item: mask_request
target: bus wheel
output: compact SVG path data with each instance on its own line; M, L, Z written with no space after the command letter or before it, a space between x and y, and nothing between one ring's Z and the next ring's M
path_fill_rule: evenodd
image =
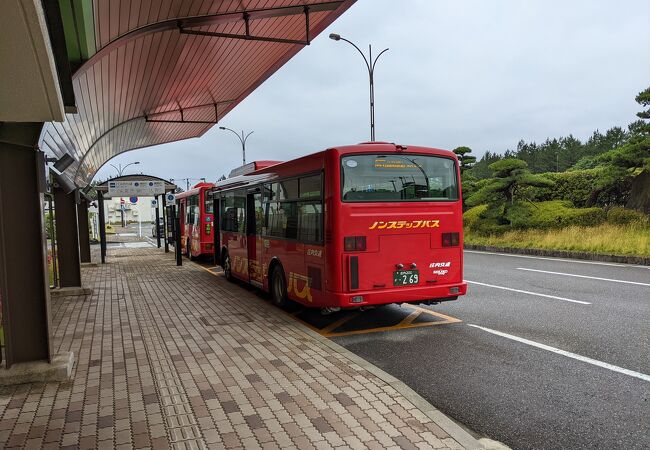
M228 252L224 252L222 259L222 266L224 273L225 278L229 281L234 281L234 279L232 275L232 270L231 263Z
M287 295L287 288L284 274L282 269L278 264L273 270L271 278L271 299L272 303L281 308L285 308L288 306L289 302Z

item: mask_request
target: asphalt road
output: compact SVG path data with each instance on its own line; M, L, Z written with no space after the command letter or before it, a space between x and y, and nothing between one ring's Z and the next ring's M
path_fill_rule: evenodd
M462 320L458 323L332 338L337 342L405 382L439 409L478 433L500 441L514 448L565 448L648 449L650 443L650 268L617 264L580 262L566 260L465 252L465 278L471 282L468 295L456 301L429 308Z

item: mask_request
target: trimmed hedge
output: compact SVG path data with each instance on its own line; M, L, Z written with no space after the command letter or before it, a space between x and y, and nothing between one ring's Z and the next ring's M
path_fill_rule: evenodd
M506 220L510 225L503 224L499 217L498 211L488 209L488 205L478 205L466 211L463 216L465 228L480 235L500 234L511 229L542 229L561 228L572 225L583 226L595 226L603 223L608 215L600 208L575 208L571 201L553 201L532 203L528 202L518 202L512 205L508 209Z
M637 211L620 207L615 207L610 209L607 213L607 220L609 223L623 225L635 223L644 224L648 223L648 217L641 213Z
M482 204L468 209L463 215L464 227L477 234L484 235L500 234L509 230L509 226L500 222L499 217L501 211L489 210L487 204Z
M516 203L509 208L507 218L510 222L513 229L525 229L534 228L539 229L560 228L572 225L585 226L594 226L603 223L606 219L606 212L600 208L575 208L572 202L568 201L555 200L551 201L534 203L524 202Z
M602 173L602 169L598 168L596 169L582 170L554 173L546 173L542 175L555 182L555 187L529 187L522 191L526 198L534 202L540 202L556 200L566 200L570 201L577 207L584 207L586 204L592 191L596 188L596 184Z

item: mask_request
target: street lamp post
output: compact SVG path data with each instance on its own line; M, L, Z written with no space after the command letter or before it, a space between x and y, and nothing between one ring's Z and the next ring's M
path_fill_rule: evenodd
M248 138L253 132L253 131L249 132L248 134L244 135L244 131L242 129L241 135L237 132L231 129L226 127L220 126L219 128L222 130L226 130L230 131L236 135L240 141L242 145L242 155L243 165L247 164L246 163L245 148L246 141Z
M122 176L124 171L128 166L140 164L139 160L125 165L123 168L121 164L116 165L110 164L118 173L118 177ZM121 220L122 226L123 227L127 226L126 225L125 221L124 208L124 204L120 203Z
M122 176L124 171L127 167L131 165L136 165L141 163L138 161L134 162L132 162L128 164L126 164L123 168L121 164L118 164L118 166L116 166L112 164L109 164L118 172L118 176Z
M374 99L374 70L377 61L382 54L389 50L388 48L381 51L373 60L372 53L372 47L369 43L369 54L367 59L366 56L359 47L349 40L342 37L338 34L332 32L329 36L331 40L340 41L345 41L355 48L363 58L368 70L370 89L370 117L371 137L371 141L375 141L375 128Z

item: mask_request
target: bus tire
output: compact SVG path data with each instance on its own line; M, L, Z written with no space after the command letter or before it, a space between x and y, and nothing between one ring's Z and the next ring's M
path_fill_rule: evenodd
M229 281L234 281L234 276L233 278L232 271L231 260L230 260L228 252L224 250L222 257L222 267L224 274L225 278Z
M276 264L272 271L271 280L271 300L273 304L281 308L286 308L289 304L289 300L287 296L287 288L286 279L282 267Z

